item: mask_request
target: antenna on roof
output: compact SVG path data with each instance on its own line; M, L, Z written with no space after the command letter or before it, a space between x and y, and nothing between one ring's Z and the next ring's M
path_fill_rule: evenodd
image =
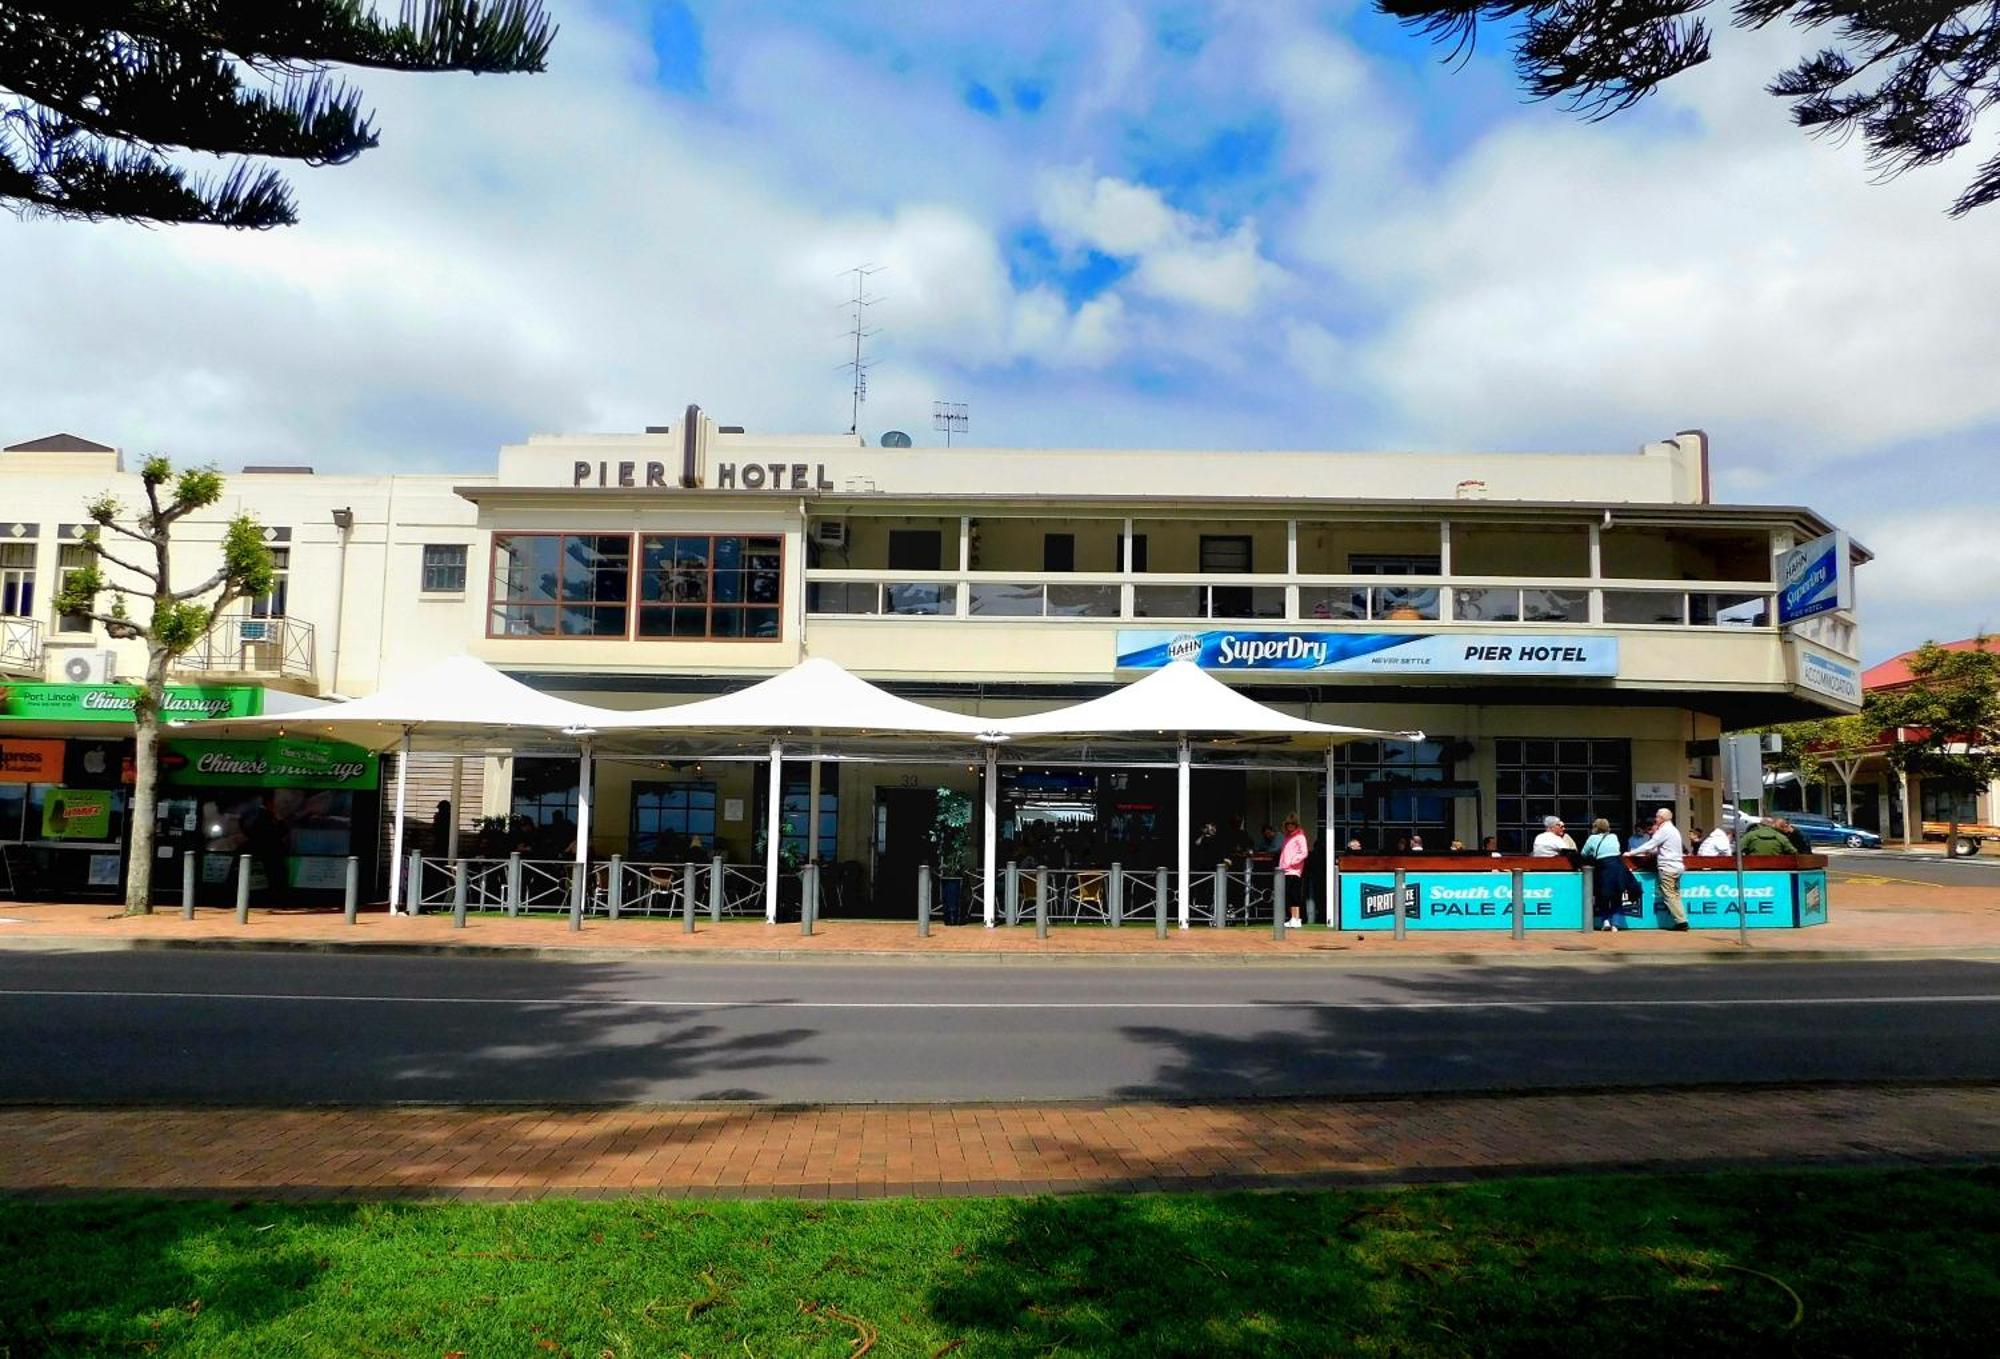
M865 403L867 391L867 370L873 362L863 358L863 341L879 333L879 328L870 328L865 323L865 310L882 300L879 296L870 296L866 290L868 279L887 268L869 263L841 272L843 277L852 276L854 283L853 296L839 305L852 308L851 325L846 334L852 341L852 359L840 366L850 372L852 377L850 434L858 433L859 407Z
M946 434L947 447L951 446L953 433L964 435L969 427L969 416L967 403L933 401L933 420L934 428Z

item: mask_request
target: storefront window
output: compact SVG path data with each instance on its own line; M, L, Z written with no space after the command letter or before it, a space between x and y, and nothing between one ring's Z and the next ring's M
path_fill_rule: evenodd
M632 540L628 535L495 534L493 601L488 635L511 637L567 636L623 638L628 632Z
M640 594L637 635L642 638L682 638L773 639L778 637L782 596L782 540L776 537L677 535L640 538Z
M1391 852L1412 836L1421 836L1427 850L1446 847L1454 831L1453 797L1446 789L1429 787L1449 781L1452 761L1443 741L1413 742L1355 742L1334 751L1334 807L1339 844L1359 838L1366 853Z
M578 762L574 759L519 757L514 760L511 813L528 842L523 852L529 857L556 857L568 854L574 845L578 808Z
M717 787L712 781L694 781L677 783L645 782L633 784L630 838L632 858L660 862L681 862L713 854L716 842L717 810Z
M1560 816L1579 843L1595 816L1606 816L1621 833L1631 829L1622 824L1632 803L1630 742L1623 739L1530 739L1504 738L1496 741L1496 832L1501 850L1524 853L1542 829L1545 816Z
M1925 781L1920 786L1921 819L1927 821L1947 822L1953 819L1954 811L1960 823L1978 821L1976 795L1969 793L1959 793L1937 786L1932 781Z

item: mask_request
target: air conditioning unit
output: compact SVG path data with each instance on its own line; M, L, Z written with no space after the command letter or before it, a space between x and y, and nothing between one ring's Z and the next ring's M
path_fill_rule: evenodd
M99 685L112 683L116 653L110 649L73 650L57 659L54 666L61 681L74 684Z
M813 524L813 540L819 547L844 549L848 542L848 522L841 519L816 519Z
M271 627L269 619L246 619L239 622L239 636L244 643L263 642L271 640Z

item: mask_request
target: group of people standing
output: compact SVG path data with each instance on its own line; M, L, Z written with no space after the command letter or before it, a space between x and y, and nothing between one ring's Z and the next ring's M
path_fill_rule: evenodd
M1659 901L1670 917L1669 930L1684 931L1690 928L1681 897L1681 880L1690 851L1670 808L1659 808L1649 829L1635 834L1622 845L1606 818L1597 818L1581 848L1574 843L1560 817L1548 816L1532 847L1532 857L1567 859L1576 866L1594 866L1593 911L1598 930L1618 931L1620 917L1637 910L1643 896L1630 860L1649 858L1657 880ZM1807 854L1813 849L1806 837L1782 817L1756 821L1743 835L1741 849L1746 856ZM1716 827L1701 843L1695 857L1732 855L1736 851L1726 828Z

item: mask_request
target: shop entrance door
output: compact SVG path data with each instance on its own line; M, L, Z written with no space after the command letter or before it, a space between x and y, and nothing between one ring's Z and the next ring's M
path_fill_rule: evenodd
M874 915L896 919L915 918L918 870L922 864L933 861L937 792L927 788L880 788L876 789L873 886Z

